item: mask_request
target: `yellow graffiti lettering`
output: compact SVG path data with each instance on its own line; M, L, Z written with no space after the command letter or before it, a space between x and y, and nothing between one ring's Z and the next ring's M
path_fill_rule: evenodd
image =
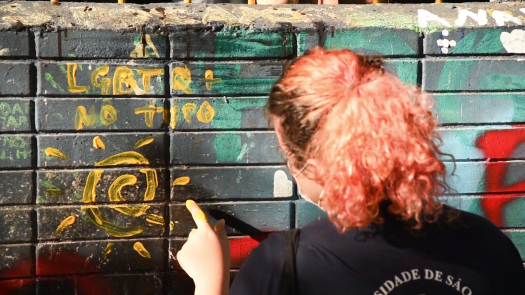
M176 101L171 108L170 111L170 125L172 129L175 129L178 119L178 113L179 109L178 104Z
M137 179L134 175L129 174L125 174L118 177L111 185L108 191L109 199L112 202L121 202L126 200L121 196L121 191L124 186L128 186L133 185L136 183Z
M75 128L76 130L80 130L82 129L84 125L90 127L88 126L93 126L96 122L96 115L95 108L93 105L90 109L89 114L87 112L86 108L83 106L78 106L76 110L75 119Z
M156 170L147 168L149 169L141 169L140 172L146 174L146 179L147 187L144 198L144 201L150 201L154 199L156 191L156 189L158 186L158 179Z
M141 242L136 242L133 247L134 250L141 256L145 258L151 258L151 256L149 252L146 249Z
M207 70L205 73L205 78L200 80L205 81L205 85L208 90L212 90L212 86L215 84L222 82L222 78L214 78L214 75L212 70Z
M179 185L182 186L186 185L190 183L190 177L186 176L176 178L173 182L174 187L175 186Z
M117 110L111 105L105 105L101 108L100 115L100 121L106 126L107 126L113 123L117 120Z
M126 151L128 152L124 152L117 154L113 155L103 160L96 163L95 166L113 166L123 164L149 164L149 162L144 156L139 153L132 151Z
M170 118L169 109L165 108L163 111L163 120L165 124L168 124L170 122Z
M133 92L137 86L137 83L134 78L134 74L132 70L125 66L120 66L115 69L113 80L113 95L125 95L129 94ZM124 89L124 85L129 89Z
M93 86L97 88L101 88L101 95L110 95L111 79L109 78L102 78L99 83L97 78L101 76L105 77L109 72L109 66L107 65L103 65L95 69L91 74L91 82Z
M213 107L206 101L202 103L196 115L198 120L203 123L210 123L213 119L215 115L215 111Z
M169 226L170 230L173 230L175 226L174 222L172 221L170 221Z
M101 136L95 136L93 139L93 145L96 149L100 149L105 150L105 145L101 138L99 137Z
M190 87L191 79L191 74L190 70L186 67L177 67L173 69L172 74L172 88L175 90L180 90L187 94L191 94L193 93Z
M151 77L164 74L164 69L157 69L137 68L137 73L142 76L142 81L144 92L144 94L149 94L149 91L151 83Z
M58 234L62 233L65 228L75 223L76 219L76 217L72 215L63 220L57 228L56 231L57 235Z
M101 177L101 176L104 172L104 170L94 170L89 173L89 174L87 178L83 193L83 202L86 203L90 203L95 201L96 197L96 191L95 189Z
M88 91L90 88L90 86L79 86L75 83L77 83L76 78L77 67L78 67L76 63L68 63L67 66L67 72L68 90L72 93L82 93Z
M149 205L136 205L132 206L118 205L113 205L115 206L110 206L111 209L118 211L126 215L134 217L138 217L144 214L150 207Z
M153 127L153 123L154 115L157 113L163 113L165 108L161 107L157 107L154 105L147 105L149 106L140 107L135 109L135 114L144 114L145 118L145 122L147 126L151 128Z
M150 223L160 225L164 225L164 218L161 216L154 214L149 214L147 215L146 216L146 221Z
M146 145L151 144L154 140L154 138L150 136L142 139L141 139L135 143L135 147L136 149Z
M192 121L191 116L195 114L197 110L196 108L196 104L192 103L186 103L182 108L182 112L185 120L186 120L190 125Z
M53 148L49 147L45 149L45 153L47 156L51 156L59 158L63 160L67 160L68 158L66 155L59 150L55 148Z
M99 210L97 206L86 206L81 208L85 213L89 220L96 226L106 231L110 235L116 237L130 237L139 234L143 231L142 227L138 226L133 226L125 227L116 225L109 222L103 219Z

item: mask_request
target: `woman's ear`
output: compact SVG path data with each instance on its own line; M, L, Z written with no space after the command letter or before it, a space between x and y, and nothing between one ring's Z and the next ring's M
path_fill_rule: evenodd
M306 162L307 166L306 169L305 173L306 172L309 178L313 178L317 177L318 174L319 176L320 168L320 163L315 159L308 159Z

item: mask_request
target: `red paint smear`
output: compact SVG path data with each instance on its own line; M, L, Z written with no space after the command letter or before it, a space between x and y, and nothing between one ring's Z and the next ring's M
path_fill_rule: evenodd
M64 274L76 274L80 270L83 272L101 272L98 268L86 262L86 258L70 253L63 252L59 253L40 255L37 260L37 275ZM93 276L76 279L76 284L83 294L88 295L97 295L112 294L112 290L110 284L102 278ZM2 290L2 294L9 294L31 283L33 279L19 279L13 280L0 281L0 290ZM31 260L20 261L16 266L0 274L0 277L12 277L26 272L28 268L31 269Z
M15 291L24 287L28 285L32 282L32 279L12 279L14 280L10 280L0 281L0 289L2 293L0 294L7 294L7 295L11 294L15 294Z
M483 151L484 157L490 159L506 159L510 158L518 146L525 141L525 129L515 129L488 131L476 141L476 146ZM525 181L520 182L512 185L506 186L504 184L508 163L504 162L498 162L492 163L488 162L486 168L486 177L485 182L487 192L516 192L525 190ZM514 194L513 195L485 197L481 201L481 206L488 219L498 226L503 226L504 222L503 209L505 205L518 197L518 195ZM513 126L516 127L524 127L522 126Z
M270 233L266 233L262 234L258 234L257 236L243 237L229 237L229 241L231 256L231 268L240 268L244 262L248 257L252 250L260 244ZM182 270L177 260L175 260L173 265L175 269ZM176 256L176 252L171 253Z
M250 237L243 238L235 238L229 240L231 253L231 268L240 268L251 252L254 248L258 246L260 242Z

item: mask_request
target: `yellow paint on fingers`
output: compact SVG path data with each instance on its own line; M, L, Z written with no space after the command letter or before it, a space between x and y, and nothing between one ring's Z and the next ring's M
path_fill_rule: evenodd
M56 231L57 234L59 234L63 232L65 228L75 223L76 219L76 217L72 215L63 220L57 228Z
M59 150L55 148L53 148L49 147L45 149L45 153L47 156L51 156L59 158L65 160L69 159L68 158L66 155Z

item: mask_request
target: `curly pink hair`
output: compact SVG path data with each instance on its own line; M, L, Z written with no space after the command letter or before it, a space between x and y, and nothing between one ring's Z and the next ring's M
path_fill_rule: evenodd
M437 158L444 154L439 149L442 140L435 130L436 122L428 108L430 100L427 95L415 87L405 85L396 77L384 72L381 60L358 55L346 50L330 51L318 47L291 63L272 89L267 107L270 118L280 118L283 141L293 156L296 169L302 167L308 159L316 159L319 164L313 178L325 188L325 211L339 230L365 227L372 223L383 222L379 212L381 202L389 199L388 211L411 223L414 228L420 228L425 221L434 222L442 211L442 204L435 200L449 188L445 182L445 165Z

